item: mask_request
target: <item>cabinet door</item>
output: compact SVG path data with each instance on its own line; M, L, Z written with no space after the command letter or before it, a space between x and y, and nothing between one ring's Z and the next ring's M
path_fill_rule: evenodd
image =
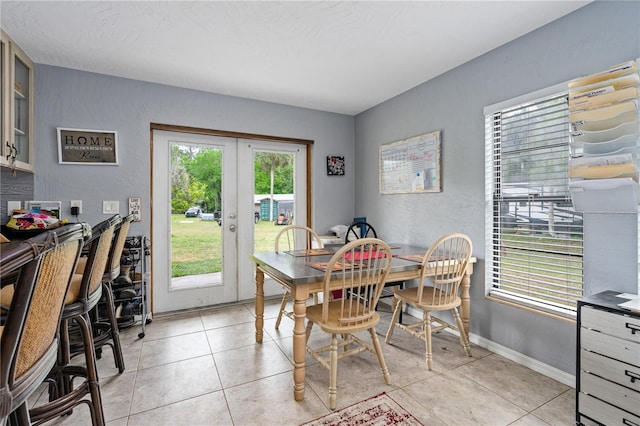
M0 141L0 164L6 164L7 145L9 140L8 125L8 113L10 109L8 93L9 77L8 65L9 61L8 57L9 45L6 36L4 32L0 32L0 72L1 76L0 93L0 137L2 138Z
M34 79L32 62L27 56L6 34L2 32L2 138L2 156L0 160L0 164L23 170L33 171L33 85Z

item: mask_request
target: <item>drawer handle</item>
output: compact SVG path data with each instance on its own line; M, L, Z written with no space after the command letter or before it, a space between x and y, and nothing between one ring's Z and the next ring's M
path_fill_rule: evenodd
M629 328L631 331L631 335L636 334L636 332L640 332L640 327L634 324L628 323L626 323L626 328Z
M630 378L631 383L635 383L636 380L640 379L640 374L634 372L629 370L625 370L625 375L629 376Z
M629 426L640 426L638 423L632 421L625 418L623 418L623 424Z

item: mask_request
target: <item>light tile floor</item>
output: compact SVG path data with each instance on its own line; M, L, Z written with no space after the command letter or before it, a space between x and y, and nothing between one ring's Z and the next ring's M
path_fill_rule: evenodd
M308 355L307 360L305 401L293 401L292 370L292 321L284 317L279 332L274 328L279 301L266 301L264 343L255 344L254 303L243 303L206 310L157 317L146 328L146 336L139 340L140 325L122 331L121 338L125 354L126 372L118 374L108 347L98 363L105 416L109 426L145 425L297 425L329 413L328 404L328 372ZM384 304L380 306L382 321L377 328L392 380L392 385L386 386L374 355L367 352L339 361L338 409L385 391L425 425L574 425L575 396L574 389L472 344L473 358L467 357L456 336L446 332L434 335L434 371L428 372L424 362L424 343L400 330L396 329L391 345L383 342L392 315ZM86 405L80 405L71 415L49 422L64 425L89 425L90 417ZM330 337L315 328L310 343L324 345ZM33 399L47 397L44 390ZM405 315L405 323L413 319Z

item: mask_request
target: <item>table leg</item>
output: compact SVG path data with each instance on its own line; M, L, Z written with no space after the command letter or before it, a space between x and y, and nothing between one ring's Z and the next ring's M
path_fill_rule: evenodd
M461 282L461 299L460 314L466 336L469 338L469 332L470 310L470 274L467 270Z
M394 296L392 296L391 306L391 310L392 314L394 312L398 302L398 299ZM394 293L398 290L400 290L404 288L404 283L401 283L403 284L391 286L391 288ZM401 310L398 319L400 324L401 323L402 325L402 316L403 312Z
M260 267L256 265L256 276L255 278L256 282L255 305L255 336L257 343L263 343L264 310L264 274Z
M294 300L294 317L295 323L293 337L293 353L294 367L293 371L294 385L294 400L299 401L304 400L305 388L305 376L306 372L305 368L306 352L306 331L305 327L306 311L306 301L309 296L309 289L302 285L294 286L291 290L292 296Z

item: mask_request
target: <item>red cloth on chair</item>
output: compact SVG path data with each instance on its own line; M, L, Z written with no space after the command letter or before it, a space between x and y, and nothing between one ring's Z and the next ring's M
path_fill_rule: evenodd
M353 256L351 252L345 253L344 258L349 260L353 260L357 261L362 260L366 260L370 258L379 258L386 257L386 253L382 252L372 251L374 252L370 252L366 251L368 252L355 252L354 251Z

